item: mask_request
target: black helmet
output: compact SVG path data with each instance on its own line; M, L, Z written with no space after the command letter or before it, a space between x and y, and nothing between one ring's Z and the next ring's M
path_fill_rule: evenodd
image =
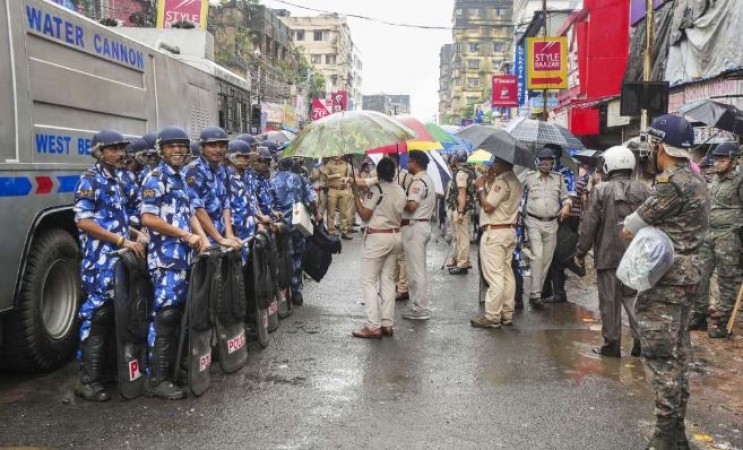
M721 157L738 158L740 155L740 147L737 142L727 141L717 146L712 150L711 155L713 157Z
M202 145L210 143L228 143L229 139L227 133L222 129L218 127L208 127L203 130L200 135L199 144Z
M104 129L94 134L92 141L92 146L93 150L101 150L108 147L126 147L130 142L124 137L122 133L116 130L108 129Z
M183 129L179 127L174 126L170 126L164 128L158 133L156 143L157 148L161 150L163 145L175 143L181 143L190 146L191 142L187 132Z

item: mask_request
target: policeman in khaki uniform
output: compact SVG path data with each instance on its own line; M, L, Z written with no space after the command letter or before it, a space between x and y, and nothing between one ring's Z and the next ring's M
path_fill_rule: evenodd
M556 156L551 148L545 147L538 152L537 159L538 170L527 172L523 185L526 195L526 215L525 224L532 252L534 257L531 266L531 288L529 301L533 308L541 308L543 304L541 293L545 278L551 264L555 248L558 229L558 219L566 220L569 216L572 203L563 178L561 174L553 172Z
M499 328L503 325L512 325L515 303L515 276L510 264L517 241L515 226L518 218L518 214L522 193L521 184L513 171L513 165L503 160L496 158L486 174L477 179L475 184L481 209L480 216L480 226L483 232L480 244L480 256L483 275L488 285L485 304L485 315L471 320L471 326L481 328Z
M321 170L321 165L316 163L312 170L309 178L316 193L318 201L318 213L323 217L327 208L328 186L328 182Z
M327 180L328 185L327 208L328 213L327 220L327 225L329 233L336 233L335 214L336 208L340 211L341 223L341 238L348 240L353 238L348 234L352 221L350 214L351 210L349 206L353 196L349 184L345 183L345 178L353 176L350 166L339 156L328 162L320 170Z
M370 188L363 201L358 195L354 195L355 208L361 219L367 223L363 242L362 277L361 282L363 290L367 316L367 324L359 330L353 331L352 336L360 338L379 338L384 335L393 336L393 322L395 303L395 289L394 272L398 254L402 251L400 231L403 211L406 204L405 193L395 181L395 164L390 158L383 158L377 166L378 184Z
M406 192L406 203L402 223L402 239L405 256L408 281L408 288L413 302L409 311L403 314L403 318L411 320L426 320L431 317L430 304L427 289L426 260L426 251L431 233L430 221L435 211L436 197L433 183L426 170L429 163L429 158L423 151L410 151L409 156L409 171L413 178Z

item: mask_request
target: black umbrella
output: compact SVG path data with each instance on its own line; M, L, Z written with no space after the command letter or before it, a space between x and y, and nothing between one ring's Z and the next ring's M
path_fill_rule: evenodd
M678 109L680 113L715 128L737 134L743 134L743 112L734 106L718 102L708 99L702 99L685 104Z
M454 133L458 136L468 141L476 148L487 151L496 157L509 163L529 168L535 168L534 161L535 155L523 144L513 138L505 131L489 127L477 125L472 125Z
M572 155L572 158L576 159L582 164L586 164L592 167L595 167L602 153L601 151L596 150L584 149L586 150L581 150Z

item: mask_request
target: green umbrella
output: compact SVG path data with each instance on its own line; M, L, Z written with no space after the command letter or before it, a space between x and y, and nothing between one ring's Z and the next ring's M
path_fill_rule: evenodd
M373 111L343 111L326 117L310 124L296 137L282 154L282 157L300 156L315 159L353 154L363 154L370 149L392 145L405 140L414 138L416 133L390 117Z
M447 132L437 124L431 122L427 122L425 126L427 130L434 140L442 143L443 144L457 144L457 141Z

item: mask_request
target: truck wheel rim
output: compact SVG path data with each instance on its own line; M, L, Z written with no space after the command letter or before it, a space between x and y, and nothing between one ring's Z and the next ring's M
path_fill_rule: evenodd
M51 264L45 275L42 286L41 309L42 321L47 334L53 339L58 340L64 338L69 332L74 323L78 296L77 273L73 263L67 260L59 259Z

